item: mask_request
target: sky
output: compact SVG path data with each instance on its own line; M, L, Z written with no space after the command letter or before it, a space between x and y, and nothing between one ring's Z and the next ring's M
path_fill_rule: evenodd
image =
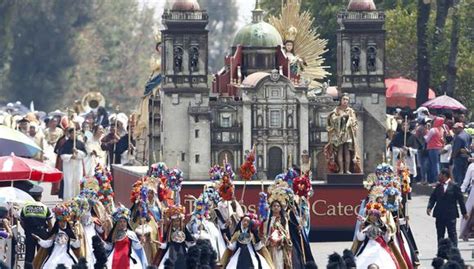
M237 4L239 8L239 15L238 28L239 28L245 25L251 21L251 10L253 9L255 5L255 1L253 0L236 0ZM164 8L166 0L138 0L141 4L145 5L152 6L156 8L157 18L158 20L160 18ZM226 0L220 0L223 1L228 1Z

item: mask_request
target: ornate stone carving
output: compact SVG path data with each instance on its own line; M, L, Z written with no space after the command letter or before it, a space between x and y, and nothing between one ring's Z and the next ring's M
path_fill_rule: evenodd
M352 72L359 72L360 70L360 54L361 52L359 46L353 46L351 49L351 66Z
M195 72L199 71L199 51L198 47L194 46L190 48L190 70L191 72Z
M181 48L182 47L176 46L173 51L174 67L174 71L178 73L178 72L182 72L183 54L183 49Z
M375 72L376 70L376 62L377 48L374 46L369 46L367 49L367 70L370 72Z

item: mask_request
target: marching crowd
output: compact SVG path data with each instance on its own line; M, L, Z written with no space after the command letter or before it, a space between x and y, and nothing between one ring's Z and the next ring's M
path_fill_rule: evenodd
M272 185L265 190L262 183L257 214L246 213L235 197L234 181L237 176L248 181L255 173L255 151L250 152L236 173L228 163L211 167L209 171L210 180L198 197L186 196L194 201L193 212L185 212L180 195L183 173L178 167L170 168L164 163L154 164L148 173L131 185L130 200L132 206L128 208L114 201L113 180L107 166L112 163L127 163L134 148L130 133L134 126L125 114L120 113L109 116L103 107L85 114L53 112L46 118L32 112L19 116L7 110L3 115L1 124L15 128L27 135L43 149L43 154L33 157L62 170L64 174L63 185L54 186L52 191L64 200L51 209L41 203L41 190L29 192L37 202L27 203L15 217L19 219L26 237L25 268L265 268L278 269L301 268L317 268L309 245L310 201L312 194L311 171L305 167L294 166L284 173L277 176ZM419 264L417 243L408 223L406 208L413 184L433 184L434 189L426 212L435 216L440 249L433 263L433 268L461 268L465 266L457 249L456 221L459 204L463 218L460 237L465 240L472 236L474 197L471 193L465 205L461 191L467 193L474 179L474 166L471 162L471 125L466 125L461 116L454 118L447 114L443 117L431 116L426 109L419 108L415 119L409 120L408 115L395 115L399 128L389 136L390 164L384 162L363 182L369 193L362 203L355 228L352 248L344 251L343 257L336 253L329 257L327 268L418 268ZM0 238L12 238L11 217L6 208L0 208ZM442 241L446 229L450 240Z

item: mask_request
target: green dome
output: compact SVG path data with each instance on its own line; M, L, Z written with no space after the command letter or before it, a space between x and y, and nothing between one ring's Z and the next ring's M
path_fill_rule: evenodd
M263 21L261 21L256 23L252 23L243 27L243 28L238 31L234 38L233 42L233 46L241 45L247 47L275 47L283 44L281 36L277 30L271 25Z

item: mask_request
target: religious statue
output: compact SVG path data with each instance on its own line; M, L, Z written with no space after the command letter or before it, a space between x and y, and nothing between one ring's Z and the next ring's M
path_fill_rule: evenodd
M290 75L291 78L294 79L299 80L300 76L300 71L303 71L306 64L306 62L301 58L297 55L295 54L294 45L295 39L297 34L297 30L295 27L291 26L287 31L285 35L285 39L284 44L285 53L289 61Z
M174 50L174 71L177 72L182 72L183 53L183 49L179 47L175 47Z
M349 95L342 95L339 105L328 115L327 126L329 141L325 148L325 153L328 160L328 168L330 172L344 173L349 174L353 172L360 173L360 161L356 151L357 147L356 142L356 133L358 124L356 115L353 109L349 107Z
M375 72L376 70L376 56L377 52L375 47L373 46L369 46L367 49L367 70L370 72Z
M192 47L190 50L190 68L191 72L195 72L199 70L199 49L196 47Z
M353 72L359 72L360 70L360 48L357 46L353 46L351 50L351 68Z
M150 79L151 78L155 77L156 74L160 74L161 72L161 52L162 44L161 35L159 34L158 33L155 37L156 44L155 49L157 53L157 56L153 55L150 60L150 67L152 71L152 74L150 75Z

